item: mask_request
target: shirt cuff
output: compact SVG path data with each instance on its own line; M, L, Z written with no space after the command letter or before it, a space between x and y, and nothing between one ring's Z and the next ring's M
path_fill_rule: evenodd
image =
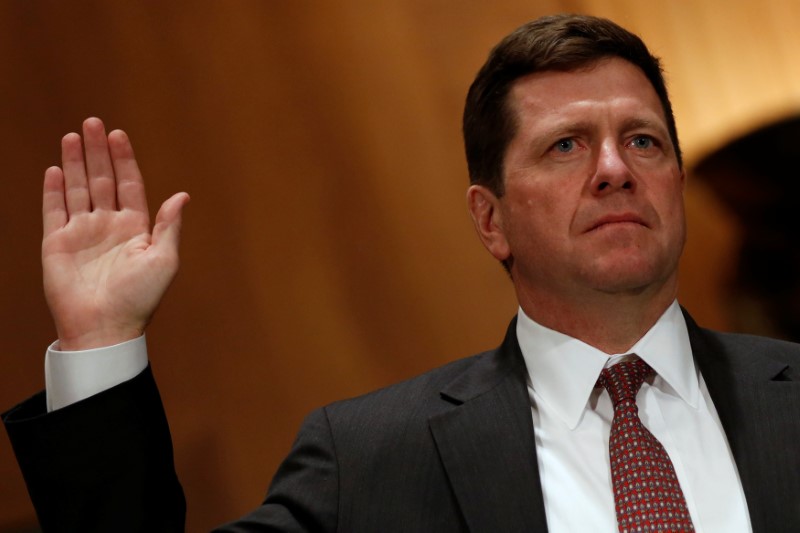
M50 412L72 404L104 391L131 379L140 373L147 367L148 359L145 336L143 336L112 346L80 351L62 351L58 349L58 340L50 345L47 351L45 361L45 376L47 411Z

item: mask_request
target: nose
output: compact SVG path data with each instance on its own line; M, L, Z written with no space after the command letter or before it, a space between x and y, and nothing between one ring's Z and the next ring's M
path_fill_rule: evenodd
M633 174L625 161L617 143L611 142L607 142L602 145L598 154L595 167L595 171L590 184L592 193L598 195L605 195L610 194L619 190L626 190L630 192L634 192L636 188L636 181Z

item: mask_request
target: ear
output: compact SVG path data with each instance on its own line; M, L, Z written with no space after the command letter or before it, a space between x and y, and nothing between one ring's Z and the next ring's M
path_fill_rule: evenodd
M479 185L471 185L467 191L467 205L475 227L479 237L486 249L499 261L504 261L510 257L510 248L504 232L500 199L486 187Z

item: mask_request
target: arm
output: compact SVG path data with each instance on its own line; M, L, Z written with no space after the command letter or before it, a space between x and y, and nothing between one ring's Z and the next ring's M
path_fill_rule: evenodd
M45 173L43 200L44 233L42 247L43 277L46 298L56 326L59 349L77 351L117 344L140 337L177 270L181 211L189 196L182 192L162 204L151 232L144 186L128 137L119 129L106 135L102 121L94 118L84 121L82 137L74 132L62 138L62 167L50 167ZM168 426L152 376L148 368L137 377L87 399L46 414L44 395L40 394L2 416L44 531L182 531L185 508L181 487L175 475Z
M50 168L45 173L43 262L45 293L58 331L60 350L77 351L116 344L140 337L177 270L180 215L189 195L177 193L161 206L151 235L143 184L127 135L117 130L107 136L98 118L84 122L85 159L79 135L69 134L62 140L63 166ZM2 415L44 531L119 532L178 532L184 529L185 501L175 471L169 429L155 382L148 366L139 376L48 413L42 393ZM310 415L299 435L297 443L274 480L268 499L256 511L219 531L326 531L336 529L338 478L331 429L322 411Z
M39 394L3 415L5 426L24 477L43 532L129 533L164 532L184 532L185 502L182 489L175 473L172 447L167 420L149 367L133 379L89 398L45 415L44 394Z

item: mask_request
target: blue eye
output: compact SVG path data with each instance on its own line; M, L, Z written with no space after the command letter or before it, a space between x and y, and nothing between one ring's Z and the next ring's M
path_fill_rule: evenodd
M555 145L556 150L563 153L567 153L573 150L575 144L574 140L570 139L563 139L558 141Z
M649 136L642 135L635 137L631 144L636 148L645 149L649 148L653 146L653 140Z

